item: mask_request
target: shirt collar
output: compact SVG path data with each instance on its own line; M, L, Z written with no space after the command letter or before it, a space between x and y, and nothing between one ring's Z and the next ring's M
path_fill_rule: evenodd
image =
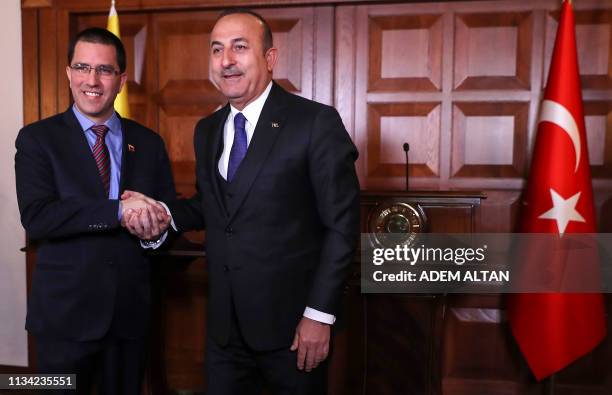
M97 124L91 120L81 113L75 105L73 105L72 109L83 131L89 130L93 126ZM121 123L115 111L113 111L112 116L103 123L109 128L109 133L118 133L121 129Z
M263 107L268 97L272 87L272 81L270 81L265 90L254 101L250 103L241 111L240 111L230 104L231 114L233 119L237 113L241 112L245 117L249 124L254 127L257 123L259 117L263 109Z

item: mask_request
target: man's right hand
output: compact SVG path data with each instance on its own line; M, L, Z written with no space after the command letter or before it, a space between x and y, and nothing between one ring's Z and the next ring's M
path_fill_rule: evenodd
M143 240L150 240L159 238L162 233L165 232L169 225L171 219L164 207L155 200L141 193L126 190L121 197L122 217L121 224L131 233Z

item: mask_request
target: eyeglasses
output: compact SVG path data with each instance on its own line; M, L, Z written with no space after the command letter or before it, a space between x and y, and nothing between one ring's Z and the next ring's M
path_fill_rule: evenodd
M91 70L95 70L96 75L102 78L111 78L121 73L111 66L105 65L101 65L94 67L88 64L82 63L78 63L70 66L71 69L80 75L90 75Z

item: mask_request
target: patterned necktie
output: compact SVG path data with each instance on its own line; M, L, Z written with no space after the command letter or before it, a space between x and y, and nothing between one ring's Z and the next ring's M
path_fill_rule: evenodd
M94 145L92 149L93 154L103 185L108 196L110 185L110 158L108 149L105 142L105 137L109 129L106 125L96 125L91 127L97 137Z
M246 117L241 113L237 113L234 119L234 138L229 159L227 177L227 181L230 182L233 180L235 174L246 154L247 148L247 137L245 127Z

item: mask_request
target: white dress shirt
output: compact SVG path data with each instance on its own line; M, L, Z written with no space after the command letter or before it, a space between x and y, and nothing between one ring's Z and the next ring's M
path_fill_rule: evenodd
M234 117L240 112L246 117L245 127L247 138L247 150L252 139L254 131L266 100L267 100L272 87L272 82L270 82L262 94L240 111L230 104L230 113L226 120L223 131L223 140L224 148L218 164L218 168L221 175L224 179L227 179L227 175L230 153L233 143L235 131L234 128Z

